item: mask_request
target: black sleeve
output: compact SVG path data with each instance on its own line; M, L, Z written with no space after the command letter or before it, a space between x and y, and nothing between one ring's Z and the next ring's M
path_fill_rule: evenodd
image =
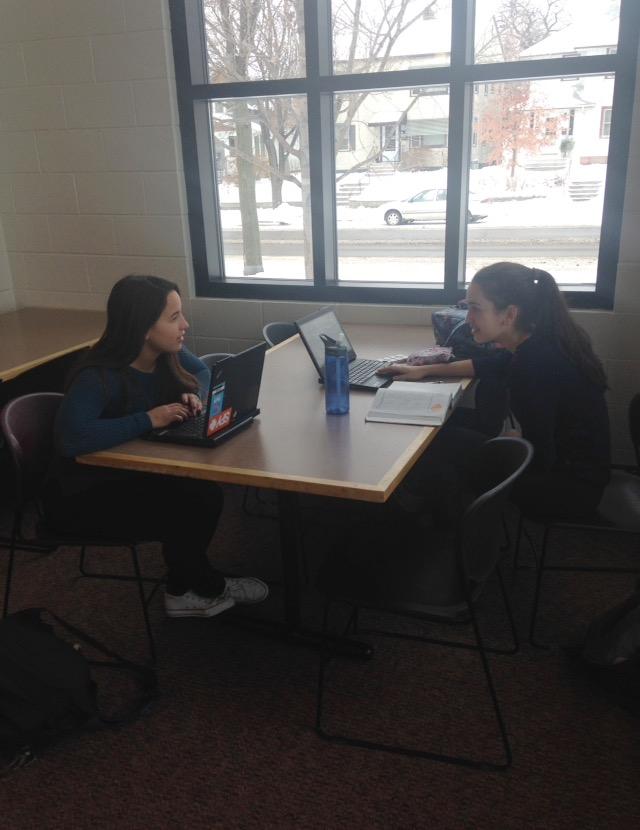
M487 351L486 355L472 358L475 376L479 378L492 378L506 380L507 375L512 359L512 354L506 349L498 349L491 351Z

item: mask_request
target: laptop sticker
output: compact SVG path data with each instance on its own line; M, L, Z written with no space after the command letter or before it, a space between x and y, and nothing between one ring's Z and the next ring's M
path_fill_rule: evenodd
M226 384L223 382L212 388L207 429L207 436L209 437L230 425L232 418L232 409L230 406L223 410Z

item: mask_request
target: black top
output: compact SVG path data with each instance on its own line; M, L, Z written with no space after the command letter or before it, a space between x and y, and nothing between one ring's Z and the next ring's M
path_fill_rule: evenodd
M486 377L502 378L508 387L511 411L521 426L523 437L532 443L535 453L530 471L539 474L560 474L601 487L609 481L610 445L608 413L603 389L590 380L574 366L558 345L547 339L533 335L518 347L514 353L504 350L473 360L475 373L479 378Z

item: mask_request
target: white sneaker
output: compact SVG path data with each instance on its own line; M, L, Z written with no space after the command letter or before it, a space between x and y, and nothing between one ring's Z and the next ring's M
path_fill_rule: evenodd
M165 592L165 611L168 617L213 617L235 606L235 600L227 589L221 594L212 598L201 596L192 591L188 591L181 595L173 595Z
M269 589L266 583L257 578L251 577L243 578L226 578L226 586L225 595L229 596L237 604L256 604L265 600L269 594Z

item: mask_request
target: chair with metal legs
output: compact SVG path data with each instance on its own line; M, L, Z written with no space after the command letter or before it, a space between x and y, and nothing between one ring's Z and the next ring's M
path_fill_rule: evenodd
M518 649L517 634L499 567L503 537L502 514L511 487L531 461L532 445L520 438L495 438L478 449L473 465L473 501L466 510L456 531L439 538L424 531L417 544L409 547L400 543L397 526L389 529L389 538L381 536L379 528L366 536L358 529L351 540L335 549L320 573L320 586L325 596L323 632L326 638L330 608L334 603L346 603L352 610L347 633L371 633L478 652L499 732L505 760L496 761L413 748L334 732L326 725L327 715L326 669L333 657L326 639L319 667L316 716L316 730L321 737L335 742L477 768L504 770L511 764L511 750L487 655L491 653L512 654ZM357 629L359 609L441 624L471 624L475 641L467 642L371 629ZM495 572L498 579L513 640L512 648L494 648L486 646L480 631L476 606L486 581Z
M532 518L533 523L542 525L543 533L539 556L532 539L526 528L528 517L521 514L519 518L515 550L515 564L517 568L522 536L527 537L536 562L536 582L529 631L529 640L535 647L546 648L536 637L536 626L542 591L542 577L549 571L640 574L640 566L634 567L548 564L548 551L551 535L557 532L586 531L590 533L613 533L625 536L640 536L640 394L636 394L629 405L629 426L638 466L614 465L611 470L611 478L605 489L596 514L590 520L582 522L556 521L545 522Z
M80 546L80 572L83 577L109 579L136 583L142 608L151 659L155 662L156 650L148 613L148 605L163 580L144 577L140 568L137 547L143 540L103 538L96 533L96 537L88 537L84 534L62 533L48 527L43 519L39 504L39 499L53 452L53 430L56 413L63 398L61 394L44 392L25 395L10 401L0 412L0 425L15 469L16 500L10 540L3 604L3 617L8 615L16 551L37 547L51 551L63 546ZM111 548L128 548L131 554L134 575L89 572L85 566L86 551L88 547ZM39 515L34 534L24 537L25 515L34 506ZM144 586L149 583L153 586L148 595Z

